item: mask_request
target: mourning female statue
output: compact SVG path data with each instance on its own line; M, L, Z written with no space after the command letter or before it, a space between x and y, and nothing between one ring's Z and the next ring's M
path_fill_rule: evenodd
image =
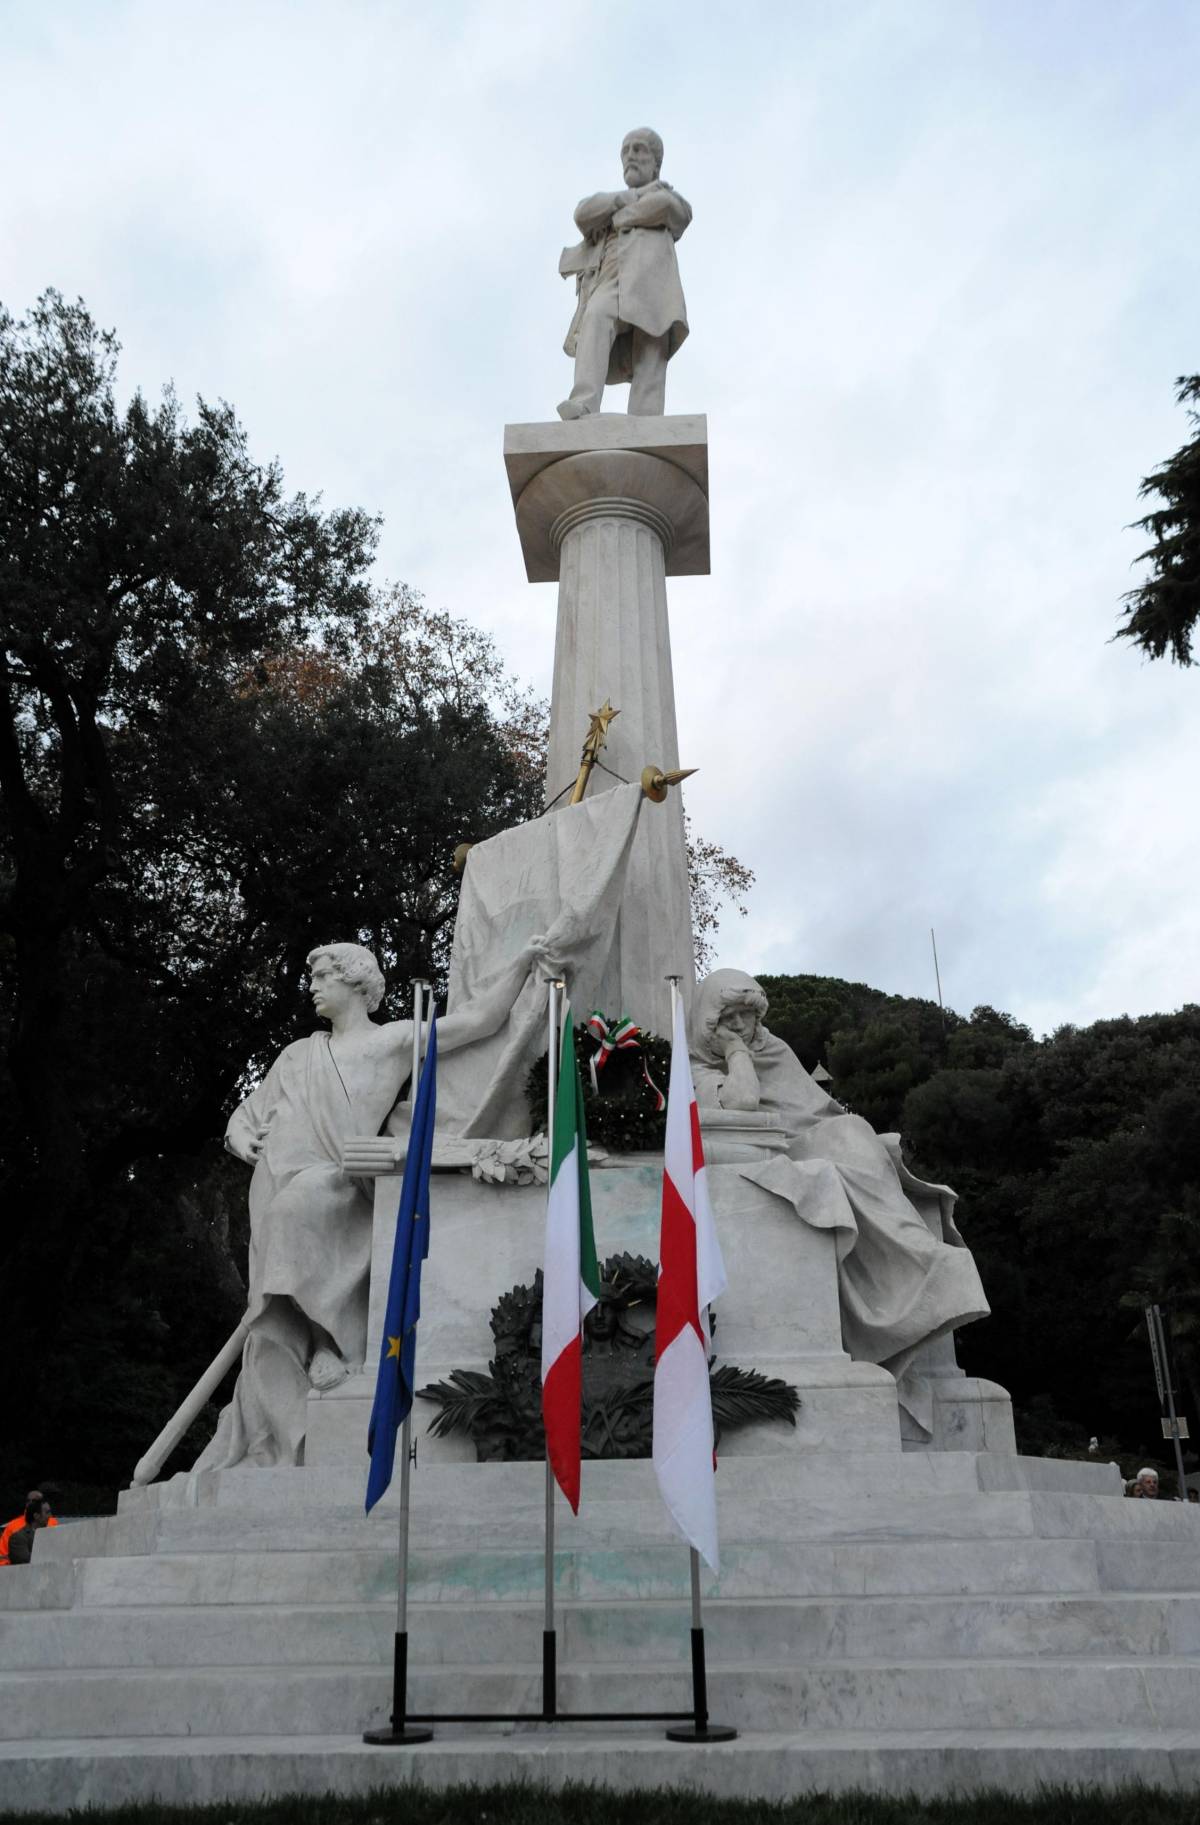
M355 943L334 943L316 948L308 955L314 1009L330 1026L288 1045L227 1125L226 1148L254 1168L249 1191L250 1222L248 1330L235 1392L196 1468L228 1468L238 1464L295 1465L303 1461L308 1391L328 1391L362 1363L365 1350L373 1204L367 1185L342 1170L342 1145L350 1137L379 1135L411 1074L412 1021L377 1023L370 1018L383 999L385 981L372 952ZM535 937L461 1013L439 1019L439 1050L450 1053L500 1028L536 962L545 962L544 941Z
M742 1170L745 1177L792 1204L802 1221L836 1233L843 1344L853 1359L881 1364L896 1376L902 1405L926 1432L931 1428L931 1396L910 1365L921 1346L989 1312L976 1266L953 1220L955 1194L947 1187L921 1182L904 1165L897 1135L881 1135L819 1088L788 1046L764 1026L768 998L754 978L737 970L718 970L698 985L691 1016L689 1045L700 1112L717 1109L770 1119L786 1137L786 1149Z

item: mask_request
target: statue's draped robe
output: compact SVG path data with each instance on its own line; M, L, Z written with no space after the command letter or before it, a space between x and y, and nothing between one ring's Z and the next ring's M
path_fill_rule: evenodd
M989 1312L978 1270L953 1220L955 1192L917 1179L902 1162L898 1134L880 1135L820 1089L787 1045L760 1024L750 1050L760 1090L760 1111L772 1115L790 1137L787 1153L741 1169L744 1177L791 1204L803 1222L835 1232L843 1342L852 1359L879 1363L896 1376L902 1405L926 1432L932 1431L932 1390L910 1364L920 1347ZM728 1067L712 1036L726 990L757 986L740 971L716 971L699 986L692 1014L690 1048L699 1107L718 1106Z
M500 985L511 980L511 959L534 934L544 935L546 949L566 979L577 1019L586 1019L596 1001L613 942L633 839L646 800L638 783L621 785L502 833L473 847L467 859L455 928L449 980L448 1015L469 1028L474 1008L491 1007ZM515 1138L530 1132L525 1084L530 1067L547 1049L547 984L543 973L527 973L502 992L510 1010L501 1024L489 1018L487 1031L439 1064L438 1129L468 1137Z
M294 1465L303 1462L309 1359L315 1326L325 1333L348 1364L361 1364L365 1349L372 1220L372 1202L359 1182L345 1177L339 1163L345 1138L375 1129L350 1100L332 1056L328 1032L318 1032L285 1048L263 1081L231 1117L227 1135L239 1153L264 1125L269 1130L250 1182L248 1335L235 1392L196 1468L226 1468L244 1462L262 1465Z

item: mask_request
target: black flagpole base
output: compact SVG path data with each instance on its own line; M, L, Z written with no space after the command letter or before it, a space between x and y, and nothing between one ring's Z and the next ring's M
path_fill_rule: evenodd
M362 1740L368 1744L382 1746L404 1746L424 1743L433 1739L434 1733L429 1727L407 1723L407 1658L408 1642L407 1631L396 1633L394 1637L393 1700L391 1721L387 1727L364 1732Z
M665 1732L666 1739L675 1742L699 1744L730 1741L737 1738L737 1730L732 1727L709 1723L704 1632L702 1626L693 1626L691 1633L691 1653L693 1684L693 1720L689 1723L672 1727ZM693 1578L697 1576L695 1569L697 1561L693 1551Z
M716 1724L708 1724L699 1728L694 1722L686 1725L668 1729L665 1733L666 1739L674 1742L700 1744L724 1742L736 1739L739 1733L735 1728Z

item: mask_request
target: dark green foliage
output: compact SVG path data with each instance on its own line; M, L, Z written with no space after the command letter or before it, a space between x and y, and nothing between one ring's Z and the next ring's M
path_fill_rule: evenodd
M1105 1791L1092 1788L1048 1788L1027 1797L987 1791L944 1799L923 1799L910 1794L806 1794L780 1802L710 1797L691 1788L615 1790L574 1784L549 1790L534 1782L428 1789L398 1776L390 1788L381 1769L379 1789L360 1796L319 1795L259 1801L225 1801L195 1808L157 1803L73 1811L69 1817L102 1825L480 1825L670 1825L1196 1825L1196 1796L1144 1786ZM0 1825L50 1825L63 1814L0 1813ZM409 1751L381 1751L381 1757Z
M778 1420L795 1427L795 1415L801 1403L795 1388L776 1377L767 1377L756 1371L741 1369L735 1365L723 1364L710 1370L710 1386L715 1433L718 1444L723 1431L742 1425Z
M585 1125L589 1144L613 1152L662 1150L665 1134L665 1110L657 1110L654 1092L644 1079L644 1066L665 1097L670 1071L670 1043L654 1034L642 1034L637 1047L613 1051L597 1074L598 1094L592 1091L589 1066L599 1047L583 1022L575 1028L575 1049L583 1092ZM531 1132L545 1131L548 1084L547 1062L545 1053L530 1070L526 1087L531 1109Z
M368 582L376 525L366 514L286 495L278 467L256 464L231 408L200 405L190 424L169 390L158 405L115 402L116 341L51 292L22 323L0 310L0 1035L7 1072L0 1096L0 1322L7 1345L2 1460L9 1501L40 1479L56 1478L77 1510L79 1487L121 1482L241 1315L246 1171L220 1154L220 1135L242 1085L314 1021L305 993L305 953L319 940L357 938L377 950L393 988L384 1014L400 1012L412 972L443 976L457 894L453 845L523 820L538 808L537 709L512 694L486 639L399 590L383 597Z
M1151 658L1169 657L1180 665L1192 665L1192 638L1200 613L1200 412L1189 409L1187 415L1198 434L1141 483L1139 498L1158 496L1164 504L1136 522L1137 528L1151 535L1154 543L1136 560L1150 562L1151 577L1125 596L1126 625L1118 629L1118 637L1130 638ZM1180 376L1176 383L1179 403L1200 402L1200 375Z
M1106 1457L1158 1462L1166 1473L1172 1455L1162 1441L1142 1309L1150 1299L1170 1304L1184 1408L1200 1433L1200 1008L1063 1029L1041 1042L1004 1013L982 1006L965 1020L926 1001L884 996L864 985L802 976L760 978L771 1000L768 1025L791 1042L810 1069L821 1057L834 1074L830 1092L882 1130L900 1129L908 1159L918 1174L956 1187L963 1231L978 1260L993 1316L958 1333L958 1356L969 1372L997 1380L1013 1392L1024 1447L1081 1456L1096 1435Z
M759 979L770 1001L770 1029L789 1044L809 1071L822 1062L834 1077L833 1094L883 1133L898 1130L907 1094L943 1068L978 1068L997 1065L1014 1049L1032 1043L1032 1034L1008 1016L986 1006L977 1007L967 1021L949 1009L943 1013L935 1002L889 995L862 984L821 977L763 975Z
M651 1455L657 1266L647 1258L626 1253L609 1257L602 1263L600 1304L584 1323L581 1428L581 1456L586 1459L646 1458ZM488 1372L453 1370L448 1380L417 1389L417 1397L438 1405L428 1430L439 1436L460 1432L472 1438L480 1461L535 1461L546 1454L541 1405L540 1359L543 1274L539 1268L531 1285L517 1285L497 1297L490 1320L496 1351ZM709 1371L716 1442L724 1429L780 1420L793 1426L800 1401L795 1389L778 1379L726 1363Z

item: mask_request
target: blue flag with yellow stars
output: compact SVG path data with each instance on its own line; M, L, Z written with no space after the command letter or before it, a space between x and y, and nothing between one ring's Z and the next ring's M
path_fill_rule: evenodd
M436 1016L431 1023L427 1050L415 1099L401 1191L376 1389L368 1433L370 1464L365 1506L368 1513L389 1487L393 1471L397 1433L411 1410L414 1394L416 1328L420 1313L420 1271L429 1249L429 1194L436 1105Z

